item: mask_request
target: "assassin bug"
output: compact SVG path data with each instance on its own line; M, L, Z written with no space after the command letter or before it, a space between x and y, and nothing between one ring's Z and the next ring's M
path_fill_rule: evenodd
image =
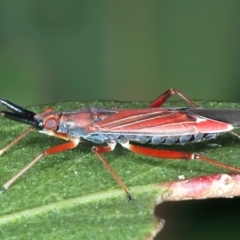
M68 141L68 142L47 149L42 152L20 171L3 185L0 193L6 190L24 173L45 155L52 154L74 148L83 140L87 140L93 143L92 151L96 154L97 157L131 199L131 196L126 186L100 154L114 150L117 143L133 152L145 155L159 158L176 159L185 159L192 160L197 159L213 165L239 173L240 173L240 168L215 161L202 155L188 152L165 150L147 147L141 144L155 145L160 144L182 144L190 142L197 142L213 138L220 134L231 131L234 127L240 126L240 110L234 109L211 109L197 108L194 103L177 90L173 89L169 89L149 104L148 108L130 109L99 109L90 107L73 111L63 112L56 112L51 109L46 109L42 114L36 114L4 99L0 99L0 103L11 111L0 111L0 116L31 125L27 130L0 151L0 155L25 136L28 132L34 128L40 132ZM192 107L186 108L158 108L175 93L188 103Z

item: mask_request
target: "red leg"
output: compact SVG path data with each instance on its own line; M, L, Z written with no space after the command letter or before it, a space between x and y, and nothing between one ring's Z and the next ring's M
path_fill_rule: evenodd
M96 146L92 147L92 151L95 153L98 158L113 177L126 193L127 195L129 200L133 199L132 198L129 192L129 191L125 185L122 181L114 171L104 159L100 154L101 153L103 153L111 151L115 148L116 144L114 142L114 144L106 146Z
M197 154L186 152L177 151L165 150L154 149L146 147L134 145L128 142L121 145L133 152L145 155L159 158L172 159L182 159L193 160L197 159L224 169L227 169L234 172L240 173L240 168L234 167L233 166L222 163L216 161L198 154Z
M185 96L179 91L175 89L169 89L154 100L148 105L148 108L154 108L159 107L173 95L176 94L179 96L190 105L194 108L198 107L189 99ZM240 136L232 131L229 132L240 139Z
M74 141L69 142L59 145L49 148L45 150L35 158L20 171L4 184L0 190L0 194L1 193L9 188L17 179L29 169L44 156L60 152L73 148L77 146L80 140L78 139L74 139Z
M4 147L5 148L0 149L0 156L5 152L11 147L14 145L24 137L33 129L35 128L32 126L30 127L23 132L22 134L17 137L11 142ZM66 133L60 133L52 131L52 133L51 134L49 133L48 135L52 135L52 136L68 141L70 140ZM47 109L46 111L48 111Z
M179 96L190 105L195 108L196 106L192 101L185 96L179 91L175 89L170 89L168 90L158 97L148 105L148 108L154 108L159 107L169 98L173 95L176 94Z

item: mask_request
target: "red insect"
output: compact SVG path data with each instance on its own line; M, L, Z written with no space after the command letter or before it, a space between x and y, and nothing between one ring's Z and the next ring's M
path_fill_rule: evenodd
M177 159L186 159L190 160L197 159L234 172L240 173L240 168L234 167L208 158L198 154L187 152L157 149L144 146L142 144L154 145L159 144L182 144L190 142L197 142L209 139L214 138L220 134L231 131L234 127L240 125L240 110L222 109L210 109L196 108L194 103L177 90L170 89L149 104L148 108L132 109L99 109L90 107L73 111L63 112L56 112L50 108L40 114L36 114L1 98L0 102L11 111L0 111L0 116L31 125L27 130L0 151L0 155L26 135L30 130L34 128L40 132L68 141L68 142L46 149L36 157L25 167L2 186L0 193L6 190L25 172L30 168L45 155L51 154L74 148L83 140L87 140L94 143L92 150L110 173L131 199L131 196L126 186L100 154L114 150L117 143L133 152L146 155L160 158ZM189 108L159 108L169 97L176 93L192 107Z

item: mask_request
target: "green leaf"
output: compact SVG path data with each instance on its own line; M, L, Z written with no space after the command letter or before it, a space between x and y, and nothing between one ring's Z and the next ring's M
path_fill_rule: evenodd
M123 191L91 151L91 143L82 143L77 148L57 154L46 156L22 176L5 192L0 195L0 239L7 239L142 239L148 236L150 232L157 227L153 214L155 199L160 198L167 190L167 185L156 185L160 183L177 180L179 175L189 178L202 175L225 172L226 171L199 161L175 160L160 160L155 158L134 154L119 146L112 152L102 155L130 190L135 200L128 201ZM49 147L59 144L63 141L41 134L34 130L0 157L0 184L3 184L13 176L42 151ZM238 157L240 153L239 142L236 137L229 134L204 143L188 144L181 146L169 146L168 149L176 149L184 151L199 152L209 157L235 166L240 165ZM130 108L145 107L148 103L138 102L97 102L80 102L60 103L49 106L32 107L28 109L40 114L46 107L51 107L58 111L66 111L89 106L101 108ZM0 118L0 148L3 147L26 129L26 125ZM231 103L205 102L198 101L197 106L212 108L239 108L239 104ZM186 105L182 102L171 102L165 105L170 107Z

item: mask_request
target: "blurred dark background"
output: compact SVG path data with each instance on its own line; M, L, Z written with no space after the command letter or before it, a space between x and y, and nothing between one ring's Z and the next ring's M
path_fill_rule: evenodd
M180 1L173 0L149 1L83 1L79 0L59 1L23 1L0 1L0 95L22 105L30 105L69 100L99 100L103 99L126 100L151 100L170 87L178 88L189 97L193 99L199 99L229 101L239 101L240 71L239 65L240 55L240 34L239 30L240 14L240 2L223 0L197 1L184 0Z
M178 88L191 99L218 100L223 101L240 101L240 70L239 66L240 56L240 13L240 1L226 0L193 1L187 0L179 1L175 0L147 1L83 1L79 0L57 1L23 1L0 1L0 96L11 100L24 106L70 100L151 100L170 87ZM194 233L199 221L192 228L188 225L194 220L183 220L184 216L190 214L199 219L199 205L195 213L188 202L184 210L179 212L171 206L165 216L182 217L178 222L186 223L184 227L179 226L171 228L170 219L166 226L170 226L170 230L165 229L166 239L182 239L177 232L177 228ZM221 212L222 207L212 210L214 205L220 206L212 203L211 207L201 207L203 215L208 219L208 213L217 211ZM215 225L219 218L225 219L227 215L221 214L205 222L202 218L200 225L213 223ZM203 236L215 236L215 232L202 231ZM226 231L235 231L229 229L231 224L225 223ZM238 201L234 208L238 211L240 205ZM234 221L239 225L239 219ZM225 205L230 206L229 200ZM170 235L172 231L174 238Z

